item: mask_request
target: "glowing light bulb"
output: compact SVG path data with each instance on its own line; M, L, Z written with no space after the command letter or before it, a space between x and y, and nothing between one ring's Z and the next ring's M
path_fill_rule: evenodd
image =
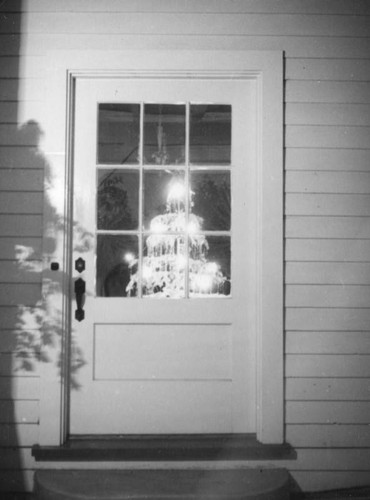
M176 200L180 200L184 198L185 196L185 187L182 183L178 182L175 182L170 188L168 196L168 199Z
M124 259L128 264L132 263L135 259L135 255L133 253L129 252L128 252L124 255Z
M176 263L178 267L179 268L181 269L185 267L186 263L186 259L184 255L178 255L176 259Z
M189 234L193 234L197 232L199 228L199 225L194 221L190 221L188 225L188 232Z
M219 268L218 264L214 262L208 262L206 266L206 270L207 272L212 274L216 274Z
M206 292L210 290L212 285L212 277L209 275L203 274L197 275L196 282L198 286L201 291Z
M159 233L165 232L167 230L167 226L162 222L153 220L150 226L151 231L158 234Z
M147 266L144 266L143 269L143 278L145 279L149 279L151 278L153 273L151 267Z

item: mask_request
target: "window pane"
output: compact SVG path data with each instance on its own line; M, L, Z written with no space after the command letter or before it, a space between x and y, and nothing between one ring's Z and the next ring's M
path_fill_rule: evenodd
M186 258L185 239L182 235L166 234L152 234L145 239L144 246L144 253L142 270L143 295L154 297L181 298L185 297L185 276Z
M184 225L185 217L184 213L185 209L185 199L186 195L184 179L184 172L172 171L156 170L158 171L145 171L143 184L144 188L144 228L157 233L160 232L184 230Z
M231 281L230 273L231 261L230 237L212 236L199 235L189 240L189 279L190 297L196 297L225 296L230 295Z
M97 225L98 229L113 230L130 230L138 228L139 180L139 172L136 170L106 170L100 169L98 172L97 214Z
M144 108L144 163L161 165L170 164L184 164L185 160L185 105L146 104Z
M190 163L200 165L229 165L231 162L231 105L191 105L190 110Z
M114 297L118 297L137 296L137 285L138 237L129 235L103 235L99 234L97 238L97 263L96 292L97 296Z
M231 218L231 203L230 180L230 172L221 171L191 172L192 205L191 210L193 214L202 218L202 229L207 230L230 230Z
M103 164L137 164L139 160L139 145L140 123L140 104L99 104L98 129L98 163Z

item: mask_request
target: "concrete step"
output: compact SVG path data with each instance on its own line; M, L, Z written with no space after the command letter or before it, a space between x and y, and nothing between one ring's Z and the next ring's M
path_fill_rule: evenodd
M285 469L251 469L206 470L174 469L146 470L41 470L36 472L34 483L35 500L170 500L289 500L289 475Z

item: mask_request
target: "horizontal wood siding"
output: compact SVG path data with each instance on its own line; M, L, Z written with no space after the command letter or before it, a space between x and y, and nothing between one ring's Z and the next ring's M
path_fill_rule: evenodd
M9 492L32 491L33 465L30 456L31 445L38 443L40 383L37 357L40 350L40 323L37 319L36 307L41 299L42 217L43 209L44 163L38 152L38 137L35 125L24 123L20 118L20 108L27 103L18 101L21 86L27 86L31 91L33 104L42 97L35 78L36 74L22 66L23 62L19 56L19 44L15 43L13 47L16 57L0 57L0 253L0 314L1 318L0 339L0 490ZM16 21L6 29L8 15L0 15L0 41L5 29L11 37L20 32L20 21ZM16 1L1 4L3 9L20 4ZM30 63L35 65L40 77L41 66L36 64L35 58L30 58Z
M309 484L308 489L369 484L370 470L360 471L364 466L356 461L369 446L370 378L370 294L370 205L369 98L369 60L321 59L290 59L287 55L286 72L286 160L285 197L286 232L285 248L286 266L286 438L298 451L298 455L313 453L308 472L295 470L293 474L299 484ZM329 462L326 466L320 461L323 449Z
M0 3L0 238L0 310L2 318L0 353L5 361L0 376L0 446L4 447L0 464L0 483L3 490L31 489L34 464L28 448L37 440L39 382L36 358L39 346L37 307L41 298L42 247L41 242L44 179L48 180L48 164L42 152L41 140L46 114L42 101L45 89L45 50L109 50L138 49L283 50L285 58L285 211L286 439L297 449L298 459L285 464L301 488L307 490L357 486L370 483L369 385L370 375L370 86L370 3L366 0L237 0L230 2L219 0L112 0L108 3L95 0L6 0ZM23 351L22 339L27 338L32 357Z

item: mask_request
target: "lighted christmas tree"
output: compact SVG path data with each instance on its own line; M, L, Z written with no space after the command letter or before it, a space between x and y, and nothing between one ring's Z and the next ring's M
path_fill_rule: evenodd
M187 215L185 210L186 188L182 182L176 181L171 186L168 194L165 213L154 217L150 223L150 233L145 242L146 249L143 256L142 273L142 288L144 296L158 297L181 298L185 296L186 284L186 279L188 275L188 287L190 296L213 296L228 295L230 288L230 282L223 274L217 263L208 261L207 257L209 246L205 235L201 233L203 219L195 214L191 213ZM135 295L138 285L138 279L137 260L128 255L127 261L131 270L131 278L126 290L128 295Z

